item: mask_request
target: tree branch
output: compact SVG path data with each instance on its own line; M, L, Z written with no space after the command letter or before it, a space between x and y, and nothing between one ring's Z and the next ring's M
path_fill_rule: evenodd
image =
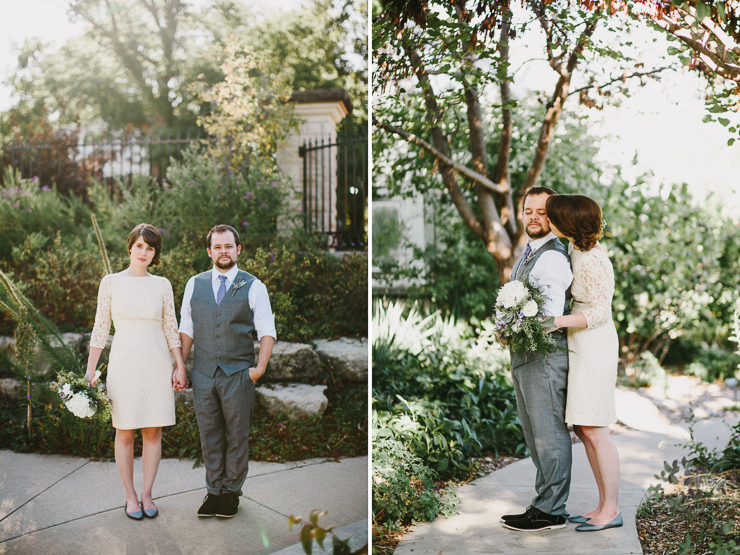
M583 32L578 39L568 61L567 67L562 71L553 95L546 108L546 112L533 162L528 172L523 185L518 192L518 198L537 183L543 170L548 150L554 134L556 124L562 112L564 103L567 98L572 74L577 65L579 57L596 28L599 20L599 14L594 14L593 18L586 26Z
M625 81L632 78L651 75L670 69L674 69L674 66L663 66L665 67L644 72L636 72L629 75L616 78L609 81L603 84L592 84L574 90L567 95L570 96L592 88L597 88L601 89L619 81Z
M430 130L434 144L434 149L448 159L448 145L443 133L438 124L441 118L441 113L430 81L425 69L423 60L417 51L407 46L406 51L420 85L424 99L427 117L431 124ZM452 200L466 225L479 237L484 238L484 231L480 221L468 202L457 183L453 166L445 162L441 158L437 157L440 173Z
M475 183L479 184L494 192L503 193L507 191L483 175L455 161L421 138L415 135L396 127L378 120L373 116L373 125L379 128L397 135L409 142L422 148L434 156L442 163L449 166L454 169L459 173Z
M517 213L514 208L511 192L510 167L510 153L512 137L512 117L510 104L511 100L509 66L509 35L512 13L508 10L502 18L501 35L497 48L501 57L499 65L499 81L502 104L502 128L494 180L502 187L508 190L508 194L499 196L501 220L511 238L517 239L518 229Z

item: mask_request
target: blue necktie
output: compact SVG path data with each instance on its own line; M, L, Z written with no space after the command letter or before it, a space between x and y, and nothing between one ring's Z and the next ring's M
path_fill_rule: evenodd
M226 292L226 276L220 274L219 278L221 281L217 294L216 300L217 306L221 306L220 305Z
M527 243L523 256L522 261L523 264L525 262L531 253L532 251L531 247L529 243Z

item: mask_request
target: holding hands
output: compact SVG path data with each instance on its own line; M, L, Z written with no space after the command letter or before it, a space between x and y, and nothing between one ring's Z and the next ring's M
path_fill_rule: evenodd
M189 385L186 374L184 363L177 362L175 366L172 377L172 386L173 390L180 392L185 390Z

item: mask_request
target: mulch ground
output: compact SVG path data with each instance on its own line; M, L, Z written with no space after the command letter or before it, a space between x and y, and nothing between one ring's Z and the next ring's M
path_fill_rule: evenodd
M702 475L698 478L683 477L681 484L664 484L665 494L662 499L643 505L638 511L636 521L637 529L644 555L666 555L673 554L700 555L729 554L740 553L740 549L731 542L740 543L740 471L734 470L721 473ZM674 506L679 496L684 500L679 511ZM690 499L698 491L703 491L701 498ZM722 550L718 543L725 544L726 550Z

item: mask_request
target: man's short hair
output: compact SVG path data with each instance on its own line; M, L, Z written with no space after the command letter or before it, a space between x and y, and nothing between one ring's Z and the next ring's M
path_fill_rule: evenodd
M236 229L229 225L223 224L216 226L209 231L206 241L208 250L211 248L211 238L214 233L221 233L230 232L233 234L236 246L241 246L240 239L239 235Z
M537 186L531 188L526 191L522 200L522 211L527 198L527 197L531 195L547 194L553 196L559 194L551 188L543 186Z

